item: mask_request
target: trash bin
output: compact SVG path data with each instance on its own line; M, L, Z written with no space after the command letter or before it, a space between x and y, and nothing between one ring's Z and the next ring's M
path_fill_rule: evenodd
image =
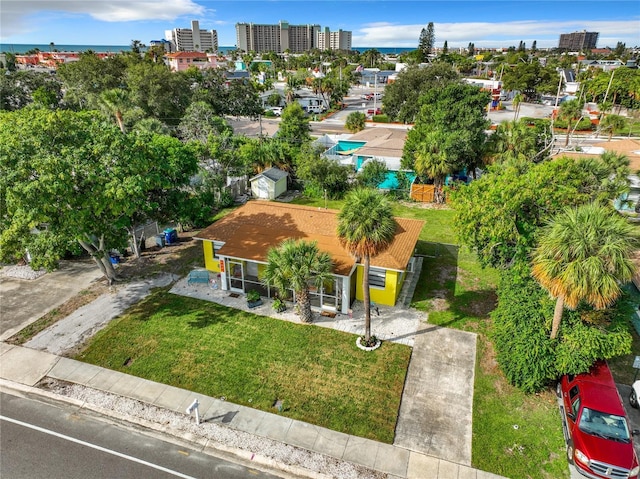
M160 247L161 248L165 246L165 236L163 235L156 235L155 238L156 245Z
M120 260L120 258L118 254L114 253L110 253L110 262L114 265L119 264Z
M176 229L165 229L164 231L165 243L168 245L174 244L178 242L177 231Z

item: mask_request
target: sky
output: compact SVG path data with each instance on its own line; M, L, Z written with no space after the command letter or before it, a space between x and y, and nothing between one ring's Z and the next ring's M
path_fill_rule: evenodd
M219 47L236 45L235 23L255 23L276 24L282 19L293 25L316 24L334 31L339 29L352 31L352 47L417 47L420 32L430 21L434 23L435 47L441 47L446 40L449 48L466 47L472 41L476 48L518 46L521 40L529 47L535 41L538 48L557 47L560 34L583 30L599 32L598 47L615 47L618 41L630 47L640 46L640 2L611 0L517 1L439 1L359 0L355 1L309 0L288 1L270 0L255 1L161 0L0 0L0 42L3 48L12 44L105 45L130 45L133 39L144 43L165 38L165 30L176 28L191 28L191 20L198 20L201 29L214 29L218 31Z

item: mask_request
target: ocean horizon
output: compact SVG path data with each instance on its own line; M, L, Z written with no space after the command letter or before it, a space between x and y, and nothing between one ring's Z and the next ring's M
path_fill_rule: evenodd
M131 45L75 45L55 44L52 46L48 44L10 44L0 43L0 52L6 53L21 54L37 49L44 52L55 50L61 52L82 52L90 50L97 53L122 52L131 51ZM414 50L417 48L399 47L352 47L352 50L363 52L368 50L375 49L383 54L397 54ZM235 46L220 46L219 51L224 54L231 50L237 49Z

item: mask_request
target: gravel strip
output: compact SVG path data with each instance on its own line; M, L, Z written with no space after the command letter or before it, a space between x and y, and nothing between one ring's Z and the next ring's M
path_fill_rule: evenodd
M227 427L219 424L206 422L196 425L191 417L138 401L80 385L57 380L51 378L47 378L38 385L43 388L59 395L75 399L126 416L130 416L166 427L172 431L205 438L214 443L230 448L239 449L268 458L278 463L301 468L337 479L384 479L388 477L386 474L331 457Z
M43 269L35 271L28 265L12 265L10 266L6 266L0 269L0 276L10 277L19 279L34 280L47 273Z

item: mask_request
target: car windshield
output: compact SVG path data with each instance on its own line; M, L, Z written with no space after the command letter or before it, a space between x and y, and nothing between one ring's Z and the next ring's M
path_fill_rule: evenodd
M627 422L624 417L586 408L583 408L579 424L579 428L584 432L589 434L607 439L627 442L630 440L630 436Z

